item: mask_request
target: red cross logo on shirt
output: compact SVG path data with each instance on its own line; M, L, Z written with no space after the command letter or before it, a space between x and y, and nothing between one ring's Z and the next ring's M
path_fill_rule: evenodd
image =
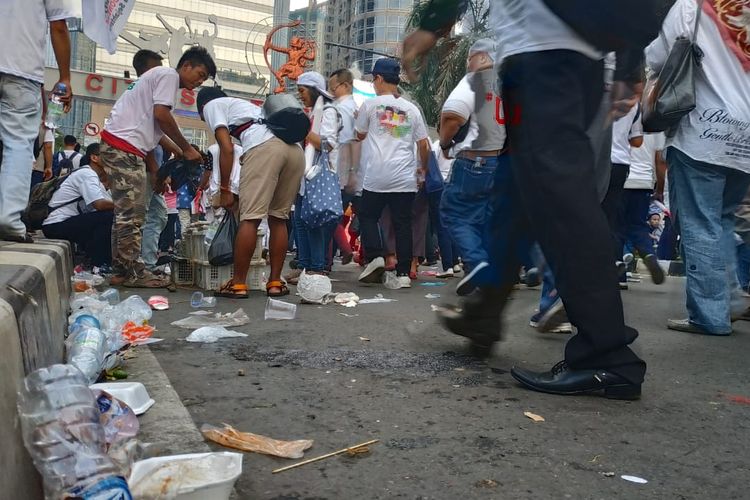
M493 93L489 92L485 95L485 98L486 102L491 102L494 98L494 97Z

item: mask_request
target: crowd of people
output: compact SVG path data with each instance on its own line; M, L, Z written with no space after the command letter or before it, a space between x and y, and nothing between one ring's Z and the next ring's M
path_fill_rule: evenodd
M344 266L356 259L361 284L382 284L392 272L396 288L410 288L421 263L440 263L437 279L454 279L461 303L438 312L445 329L469 339L477 353L484 354L500 339L502 310L518 282L541 287L540 305L529 322L541 332L572 333L562 361L544 373L514 368L513 377L531 389L558 394L603 391L608 398L639 398L647 364L630 347L639 333L625 324L621 295L638 262L657 285L666 280L662 262L681 259L685 266L687 318L668 319L669 329L709 335L730 335L733 321L747 317L750 247L750 48L746 37L728 35L749 30L747 16L727 17L715 0L677 0L667 13L649 8L654 2L642 0L620 21L661 26L648 40L622 34L616 51L566 15L566 8L554 0L498 0L490 6L495 36L478 39L469 49L466 74L445 101L432 140L421 109L402 92L400 61L383 57L374 63L371 76L376 96L356 105L353 72L341 68L326 77L310 70L297 79L298 98L311 124L303 142L288 142L264 121L264 109L246 100L229 96L217 87L201 87L197 97L197 111L216 141L204 154L186 140L171 114L179 88L196 89L216 74L216 65L203 47L188 48L174 68L165 67L159 54L141 49L132 60L139 79L115 103L98 142L81 149L75 136L64 136L62 150L53 153L54 131L39 121L42 58L18 58L6 50L0 58L0 103L4 110L0 135L4 148L0 180L0 236L13 241L29 240L20 218L31 187L58 179L42 229L45 236L70 240L85 254L88 264L110 271L112 285L154 288L167 286L167 276L159 271L160 253L169 253L197 212L195 205L234 212L239 223L234 252L233 276L214 292L219 298L248 298L247 277L261 222L269 226L267 295L286 296L304 273L329 275L337 254ZM703 57L695 79L696 108L665 132L644 133L645 107L640 104L645 69L658 76L677 39L694 37ZM413 76L415 61L448 32L467 6L461 1L431 0L420 28L404 41L403 69ZM34 0L35 14L49 22L62 81L70 88L66 12L52 0ZM170 157L202 164L202 175L177 191L156 172ZM296 250L293 269L281 277L289 249ZM594 9L587 15L607 20L607 9ZM69 107L71 92L61 97Z

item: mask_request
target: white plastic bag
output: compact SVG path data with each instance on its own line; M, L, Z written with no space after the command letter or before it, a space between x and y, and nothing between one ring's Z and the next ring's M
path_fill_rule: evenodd
M315 274L308 274L303 271L299 278L297 289L299 294L303 301L311 303L323 303L324 298L332 292L332 285L330 280L327 276Z
M193 315L171 323L174 326L189 329L194 329L206 326L225 327L235 327L247 324L250 320L244 310L240 308L233 313L222 314L218 313L210 315L205 315L197 316Z
M235 331L228 330L224 327L208 326L204 326L192 332L186 339L189 342L213 343L222 338L243 337L247 337L247 334Z

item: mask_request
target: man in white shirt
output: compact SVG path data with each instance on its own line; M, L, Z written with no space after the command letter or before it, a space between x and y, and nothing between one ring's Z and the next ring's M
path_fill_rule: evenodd
M204 47L194 46L186 51L175 69L164 67L157 67L148 71L126 92L118 99L105 123L102 133L101 160L112 186L112 195L115 207L115 226L113 234L113 269L116 281L130 287L160 288L168 285L168 281L157 277L147 270L141 257L141 228L144 223L147 179L149 174L154 191L163 193L163 186L156 178L158 167L154 157L154 150L165 134L182 150L185 160L202 162L202 155L192 147L181 133L171 113L174 106L177 92L181 88L193 89L201 85L207 78L215 76L216 65Z
M0 31L7 43L0 52L0 106L2 113L0 124L0 141L3 145L2 164L0 168L0 239L12 241L30 241L20 215L27 205L32 172L29 163L33 158L33 144L38 132L42 99L40 88L44 83L44 58L47 29L49 25L50 40L55 53L59 74L58 83L66 85L66 93L61 98L67 112L70 108L72 96L70 81L70 41L66 20L75 16L66 0L3 0L0 4Z
M66 240L78 244L85 254L90 264L97 267L111 266L111 237L114 205L105 185L107 178L100 163L100 144L94 143L87 147L86 154L81 166L67 176L50 200L50 213L43 223L42 230L46 237Z
M668 319L667 328L683 332L712 335L728 335L732 333L732 321L745 310L736 274L737 261L734 234L736 209L747 193L750 182L750 44L746 35L750 27L747 2L677 0L664 23L662 35L646 49L648 67L657 74L662 68L677 37L691 38L697 20L698 26L696 42L704 55L700 69L695 76L696 108L680 120L667 142L667 153L670 205L680 232L686 267L686 297L687 319Z
M516 189L510 174L510 159L505 153L506 136L502 111L502 102L496 88L496 73L494 69L495 42L490 39L482 39L474 43L469 51L467 65L468 73L451 93L442 107L440 127L440 139L443 158L455 157L449 180L445 187L441 204L441 216L457 247L464 264L465 277L458 283L456 290L459 295L467 295L477 287L495 283L495 273L491 270L489 253L492 236L490 228L493 211L493 200L507 196L505 191ZM458 139L458 134L462 128L466 132ZM512 217L507 212L504 217Z
M71 135L65 135L63 139L63 149L57 152L55 156L54 163L55 167L53 173L56 176L66 176L79 167L82 156L76 149L78 142L75 136Z
M214 134L218 145L220 205L230 211L236 211L240 223L235 241L233 277L214 292L217 297L248 298L248 288L246 284L251 258L255 250L257 230L263 218L268 217L270 236L269 242L270 274L267 284L267 295L272 296L286 295L290 292L280 279L288 243L287 221L304 172L305 162L302 150L298 144L288 144L276 137L266 125L254 122L264 117L260 107L242 99L228 97L218 88L204 88L198 93L197 106L199 114ZM242 145L241 167L239 173L238 196L232 191L232 176L236 153L231 137L237 137Z
M536 372L516 367L511 370L512 376L529 389L556 394L575 394L604 391L605 396L621 399L638 399L647 365L629 348L638 333L625 325L615 268L612 264L611 239L597 191L594 153L586 133L601 105L604 78L602 53L618 49L613 89L613 117L623 116L637 101L643 47L657 36L663 14L659 0L621 0L604 2L593 0L498 0L491 3L491 21L498 41L501 85L513 172L520 192L508 202L520 206L514 221L496 221L497 247L492 259L501 266L497 289L466 302L454 311L455 325L450 331L471 339L474 344L486 351L499 339L501 311L512 290L518 269L517 245L523 241L524 209L546 258L550 262L569 317L579 332L566 344L565 359L546 372ZM403 59L408 67L446 34L467 6L465 1L431 0L418 30L404 40Z
M374 77L373 84L377 97L365 101L360 108L355 124L358 139L365 142L364 146L369 152L366 161L361 204L358 214L362 241L368 263L359 278L360 283L380 283L385 269L384 252L378 223L385 207L389 207L396 238L397 274L401 287L411 287L409 275L412 258L412 205L420 183L424 181L430 149L426 126L420 110L413 104L398 95L398 85L400 81L400 65L395 59L383 58L375 62L372 72Z

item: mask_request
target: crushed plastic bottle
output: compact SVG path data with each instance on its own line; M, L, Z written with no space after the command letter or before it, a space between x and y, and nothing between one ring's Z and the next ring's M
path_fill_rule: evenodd
M116 305L120 302L120 298L119 291L113 288L110 288L99 294L99 300L107 302L112 306Z
M120 476L117 468L105 452L105 436L94 395L88 387L84 376L74 366L58 364L32 372L25 378L19 394L18 406L24 443L43 479L46 498L75 498L105 500L132 500L126 481Z
M211 296L209 297L205 296L201 291L197 291L192 294L191 299L191 307L196 308L212 308L216 306L217 302L216 297Z
M67 356L66 361L71 365L78 369L86 378L89 384L96 382L103 368L104 359L107 353L108 338L102 331L97 328L89 326L90 327L83 327L70 336L67 341Z

